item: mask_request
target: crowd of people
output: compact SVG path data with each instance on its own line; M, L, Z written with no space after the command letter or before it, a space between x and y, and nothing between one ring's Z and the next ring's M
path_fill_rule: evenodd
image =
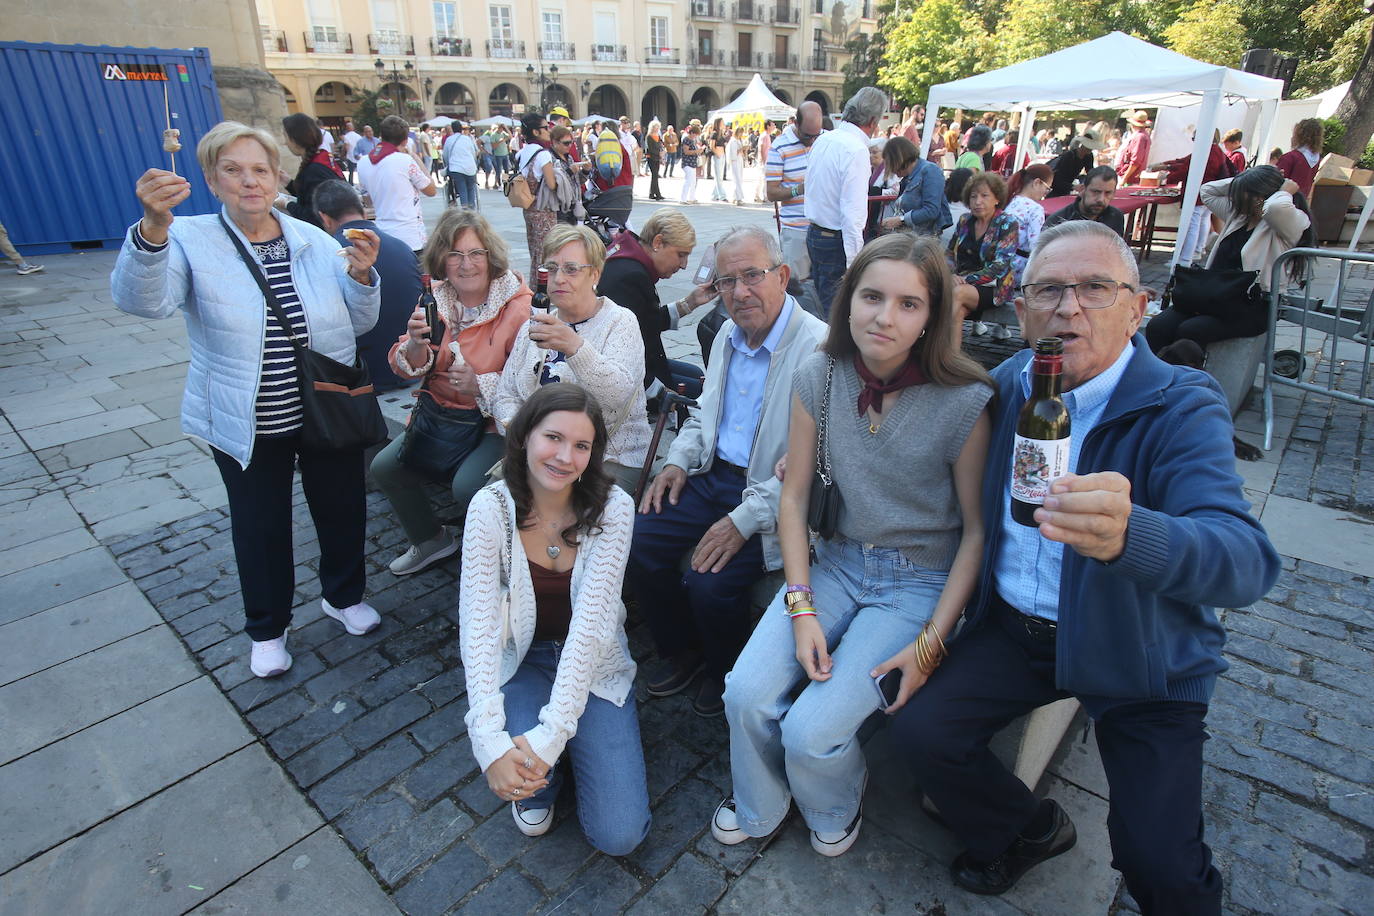
M722 845L771 834L796 804L817 854L841 856L859 837L868 769L857 732L878 708L889 714L897 751L963 850L950 866L956 884L994 895L1075 843L1075 827L1059 804L1035 797L987 748L995 731L1036 705L1075 695L1091 715L1111 791L1108 827L1115 864L1144 913L1219 913L1221 881L1202 836L1201 797L1206 705L1225 662L1215 607L1248 605L1276 581L1280 559L1241 494L1226 403L1202 373L1164 363L1151 348L1253 331L1256 308L1248 298L1227 327L1167 311L1142 329L1148 299L1111 195L1149 155L1139 112L1116 166L1097 161L1101 136L1088 127L1056 157L1003 174L990 160L1019 138L998 118L937 137L959 166L950 173L918 153L916 118L880 131L888 97L868 86L849 99L830 130L818 105L805 101L793 121L756 139L720 124L573 126L563 109L525 115L516 134L456 125L437 138L393 116L335 144L304 114L282 122L297 169L288 175L271 133L226 121L200 139L196 158L222 212L172 218L191 190L186 177L149 168L135 188L144 213L130 228L111 280L117 307L149 318L185 316L191 352L182 416L184 430L208 443L227 490L254 675L271 678L290 669L292 480L297 466L320 543L321 609L356 636L382 624L366 597L364 448L327 449L302 438L305 404L293 354L302 347L417 389L409 428L374 455L369 469L409 542L389 570L406 577L462 552L458 605L471 746L488 784L526 837L546 833L569 775L586 839L605 854L628 855L649 833L651 816L634 686L638 677L651 701L691 690L691 709L728 725L732 791L702 818ZM655 286L684 268L701 240L682 209L664 208L606 242L577 216L584 183L609 192L628 173L683 174L684 201L700 175L741 202L740 168L751 154L764 166L763 196L779 204L779 231L737 226L714 240L711 275L678 301L662 303ZM1054 480L1030 527L1012 520L1007 491L1018 412L1033 390L1029 350L987 373L962 351L962 320L1010 306L1026 339L1059 338L1058 374L1073 432L1068 474ZM1279 166L1256 166L1202 185L1202 203L1224 223L1206 267L1260 271L1309 230L1299 183ZM478 173L526 177L529 275L472 200ZM697 402L658 464L649 423L663 391L684 391ZM698 322L703 366L668 359L660 335L711 302L721 320ZM650 631L656 656L641 674L627 647L627 596ZM442 524L426 485L444 485L465 517L461 530ZM444 182L456 201L428 231L418 203ZM758 619L749 594L772 571L784 581ZM1042 200L1075 181L1078 199L1046 220ZM1299 171L1320 139L1305 135L1289 166ZM868 204L874 186L892 192L875 213ZM369 221L354 176L377 212ZM874 686L895 671L890 697Z

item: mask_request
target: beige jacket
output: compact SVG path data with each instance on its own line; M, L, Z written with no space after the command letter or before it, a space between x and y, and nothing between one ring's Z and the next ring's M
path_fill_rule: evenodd
M1258 270L1258 282L1267 293L1270 289L1271 269L1275 261L1282 253L1296 246L1300 237L1310 224L1309 216L1296 207L1291 193L1282 190L1269 197L1263 204L1261 221L1241 250L1242 268L1248 270ZM1246 219L1233 213L1228 196L1229 185L1233 179L1228 178L1203 184L1201 188L1202 203L1213 213L1225 221L1222 230L1213 244L1204 267L1211 267L1221 240L1244 225Z

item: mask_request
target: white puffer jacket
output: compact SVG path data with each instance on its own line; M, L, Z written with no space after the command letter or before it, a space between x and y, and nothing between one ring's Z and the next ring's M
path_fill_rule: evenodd
M183 312L192 350L182 405L182 430L228 454L246 468L252 456L267 310L263 295L216 214L175 218L169 230L169 245L157 252L142 251L134 242L131 226L111 277L112 300L122 311L148 318L164 318ZM375 325L380 303L380 278L373 269L369 287L359 284L347 274L347 261L335 253L341 246L330 235L310 224L274 211L291 251L291 276L305 313L310 348L349 365L355 358L355 338ZM226 221L251 253L251 245L226 213Z

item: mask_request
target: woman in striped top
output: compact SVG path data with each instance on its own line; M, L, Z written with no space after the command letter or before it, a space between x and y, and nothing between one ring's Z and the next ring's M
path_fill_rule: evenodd
M279 180L278 146L268 133L231 121L213 127L199 142L196 154L210 187L223 204L223 213L173 218L172 209L190 194L189 182L171 172L150 168L135 186L145 215L130 231L111 279L114 299L120 309L150 318L184 314L192 348L181 417L184 431L209 443L227 491L248 635L253 639L249 668L260 678L284 673L293 662L285 647L294 594L292 543L292 483L297 463L320 544L320 571L323 613L340 621L350 634L360 635L379 625L378 613L363 601L365 501L363 451L315 451L300 442L302 411L292 340L347 364L355 359L354 338L375 324L380 300L378 275L372 268L380 240L366 229L345 249L320 229L274 210ZM290 326L285 328L267 306L251 270L262 270ZM257 262L250 268L239 256L235 241L242 242Z

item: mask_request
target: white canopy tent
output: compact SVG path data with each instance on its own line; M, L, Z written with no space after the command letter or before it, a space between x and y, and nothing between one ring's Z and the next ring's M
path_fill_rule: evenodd
M922 156L930 148L940 107L1014 111L1021 113L1021 136L1030 135L1037 110L1089 110L1186 107L1201 103L1189 174L1184 189L1180 227L1187 226L1195 205L1222 99L1254 101L1260 103L1259 150L1268 148L1269 136L1283 88L1281 81L1229 68L1203 63L1117 31L1105 36L1032 60L930 88L927 104L928 115L921 143ZM1017 168L1023 162L1030 145L1021 143L1017 152ZM1180 252L1176 244L1171 266L1177 263Z
M710 112L708 118L711 122L720 117L730 122L736 116L748 114L759 114L766 120L774 121L785 120L795 115L796 109L777 98L768 88L760 74L756 72L742 93L735 99L724 107Z

